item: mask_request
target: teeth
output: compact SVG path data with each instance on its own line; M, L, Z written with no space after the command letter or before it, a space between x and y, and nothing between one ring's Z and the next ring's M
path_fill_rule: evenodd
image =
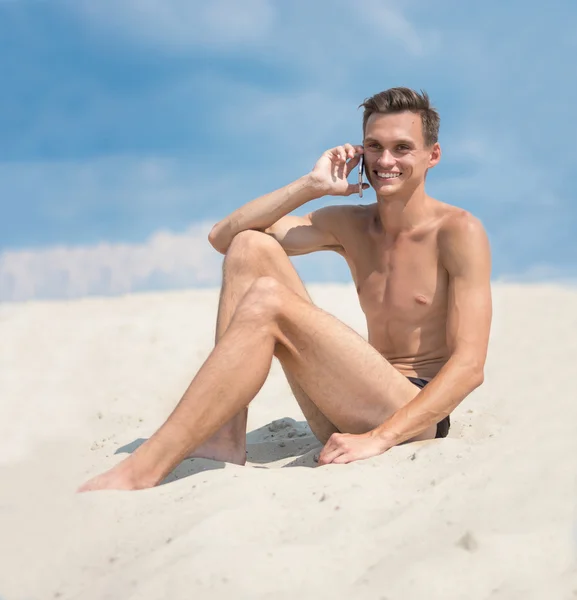
M393 173L381 172L377 172L377 175L382 178L387 178L387 179L399 177L400 175L400 173Z

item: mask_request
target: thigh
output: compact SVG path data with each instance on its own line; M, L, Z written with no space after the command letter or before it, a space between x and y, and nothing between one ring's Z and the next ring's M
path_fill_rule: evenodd
M284 295L277 333L279 341L276 347L275 354L294 381L308 398L335 428L342 432L363 433L375 428L417 395L420 390L390 364L387 360L356 332L333 316L297 295L287 288L277 291Z
M321 443L326 443L332 434L339 432L338 428L330 421L312 401L299 384L295 376L291 373L290 369L281 362L284 372L293 394L299 405L303 414L309 425L312 432Z

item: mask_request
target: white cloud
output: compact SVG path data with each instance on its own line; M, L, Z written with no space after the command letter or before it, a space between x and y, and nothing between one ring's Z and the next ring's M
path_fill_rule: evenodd
M179 289L194 287L218 286L221 282L222 256L211 247L207 239L212 223L191 224L182 234L159 230L142 243L102 243L90 246L60 246L30 250L6 251L0 254L0 302L40 299L61 299L78 298L93 295L117 295L146 290ZM294 259L295 266L305 281L326 282L351 280L348 268L342 258L332 253L324 252Z
M214 286L220 282L222 256L211 247L207 240L210 224L204 223L191 226L181 235L160 230L142 244L123 244L103 243L91 246L66 246L24 251L7 251L0 254L0 301L18 301L36 298L74 298L89 295L113 295L148 289L180 288L198 286Z

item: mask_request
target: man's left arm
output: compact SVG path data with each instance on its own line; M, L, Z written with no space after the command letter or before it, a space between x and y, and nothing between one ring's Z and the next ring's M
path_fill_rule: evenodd
M333 434L320 455L319 464L351 462L380 454L394 446L414 438L449 415L469 394L483 382L492 313L490 278L491 270L490 248L487 236L481 223L469 214L464 212L452 218L439 233L440 259L448 274L448 307L446 331L449 359L427 386L420 391L413 399L378 427L364 435ZM331 457L335 447L345 448L335 457Z
M427 386L411 401L373 432L386 439L389 448L415 437L450 414L462 401L469 394L483 382L485 365L492 314L491 289L490 283L491 263L489 243L482 224L467 212L454 217L439 233L440 260L448 273L448 285L447 344L449 352L449 359Z

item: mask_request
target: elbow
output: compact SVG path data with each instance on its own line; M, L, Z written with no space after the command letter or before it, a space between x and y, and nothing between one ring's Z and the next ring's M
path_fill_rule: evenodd
M212 247L220 253L225 255L227 251L230 244L230 240L226 240L222 230L223 228L221 224L217 223L211 230L208 235L208 240Z
M484 364L479 364L474 363L467 366L467 380L471 388L471 391L479 387L483 384L484 380Z
M484 370L481 366L481 368L474 371L473 372L471 382L472 380L473 389L475 389L479 387L483 384L485 376L484 375Z
M482 385L484 381L484 362L481 362L475 359L462 357L454 362L455 365L460 373L460 377L459 378L468 389L468 394Z

